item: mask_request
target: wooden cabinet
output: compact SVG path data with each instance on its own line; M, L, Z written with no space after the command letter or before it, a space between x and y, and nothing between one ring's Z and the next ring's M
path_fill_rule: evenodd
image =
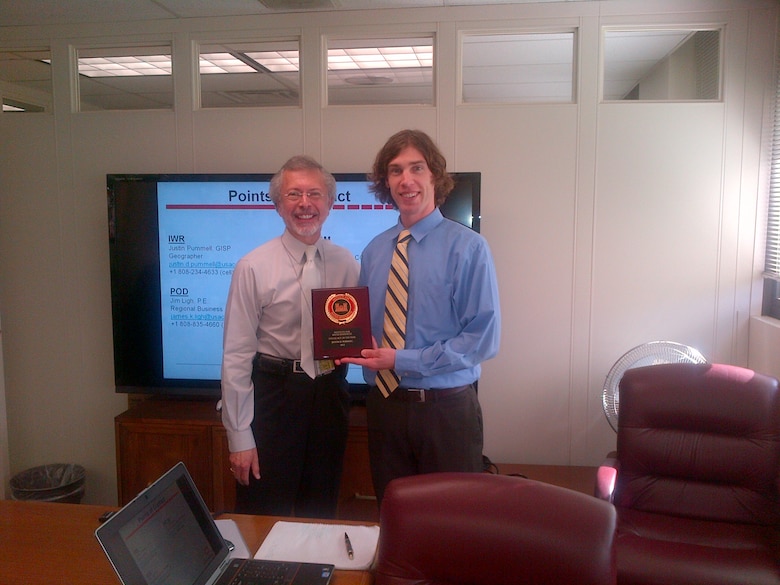
M342 519L379 522L379 512L370 473L368 449L368 436L365 407L353 407L350 412L350 422L339 496L338 517Z
M140 402L115 418L119 505L125 505L143 489L180 460L185 463L209 509L214 512L233 511L235 504L235 481L229 467L227 437L214 401L198 401L150 399ZM350 413L350 424L338 510L338 518L369 521L379 521L368 464L367 435L365 409L356 406Z
M220 416L216 410L214 401L185 401L149 399L141 402L115 418L118 483L118 497L120 505L126 504L139 492L179 461L184 462L209 509L215 512L232 511L235 503L235 489L233 477L229 470L227 440Z
M214 512L233 511L235 504L235 481L229 467L227 437L214 401L197 401L149 399L139 403L115 418L119 504L123 505L180 460L184 461L209 509ZM351 409L348 439L345 455L337 515L338 519L378 522L379 514L370 474L368 450L368 436L365 407L356 406ZM517 475L593 494L597 467L549 466L498 463L496 473Z

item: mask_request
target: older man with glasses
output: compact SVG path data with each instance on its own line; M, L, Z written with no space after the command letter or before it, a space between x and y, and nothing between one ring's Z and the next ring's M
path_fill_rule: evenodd
M360 267L350 251L321 238L321 229L335 200L336 186L333 176L311 157L297 156L288 160L270 182L270 196L286 227L283 234L252 250L237 263L233 274L225 312L222 375L222 416L229 444L231 470L238 483L236 513L328 518L335 515L348 428L349 400L345 366L312 360L311 288L355 287Z

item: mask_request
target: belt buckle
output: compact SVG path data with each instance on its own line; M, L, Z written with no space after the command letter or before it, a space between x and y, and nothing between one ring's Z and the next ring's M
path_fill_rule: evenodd
M425 395L426 391L425 389L417 388L410 388L406 390L408 391L406 392L412 392L417 393L418 397L418 401L417 399L416 402L424 403L426 400Z
M292 368L293 373L301 374L305 373L301 365L301 360L297 359L295 360L291 360L293 361Z

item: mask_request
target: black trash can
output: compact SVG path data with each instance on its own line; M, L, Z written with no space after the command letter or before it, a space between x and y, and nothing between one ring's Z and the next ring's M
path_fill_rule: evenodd
M85 469L79 464L49 464L28 469L13 476L10 481L12 498L16 500L29 500L64 503L80 503L85 491Z

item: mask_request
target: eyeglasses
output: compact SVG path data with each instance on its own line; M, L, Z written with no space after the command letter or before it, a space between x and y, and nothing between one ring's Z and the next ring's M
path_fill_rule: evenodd
M305 194L311 201L318 201L322 200L326 195L320 191L308 191L304 192L293 190L288 192L283 195L286 200L293 202L297 202L301 200Z

